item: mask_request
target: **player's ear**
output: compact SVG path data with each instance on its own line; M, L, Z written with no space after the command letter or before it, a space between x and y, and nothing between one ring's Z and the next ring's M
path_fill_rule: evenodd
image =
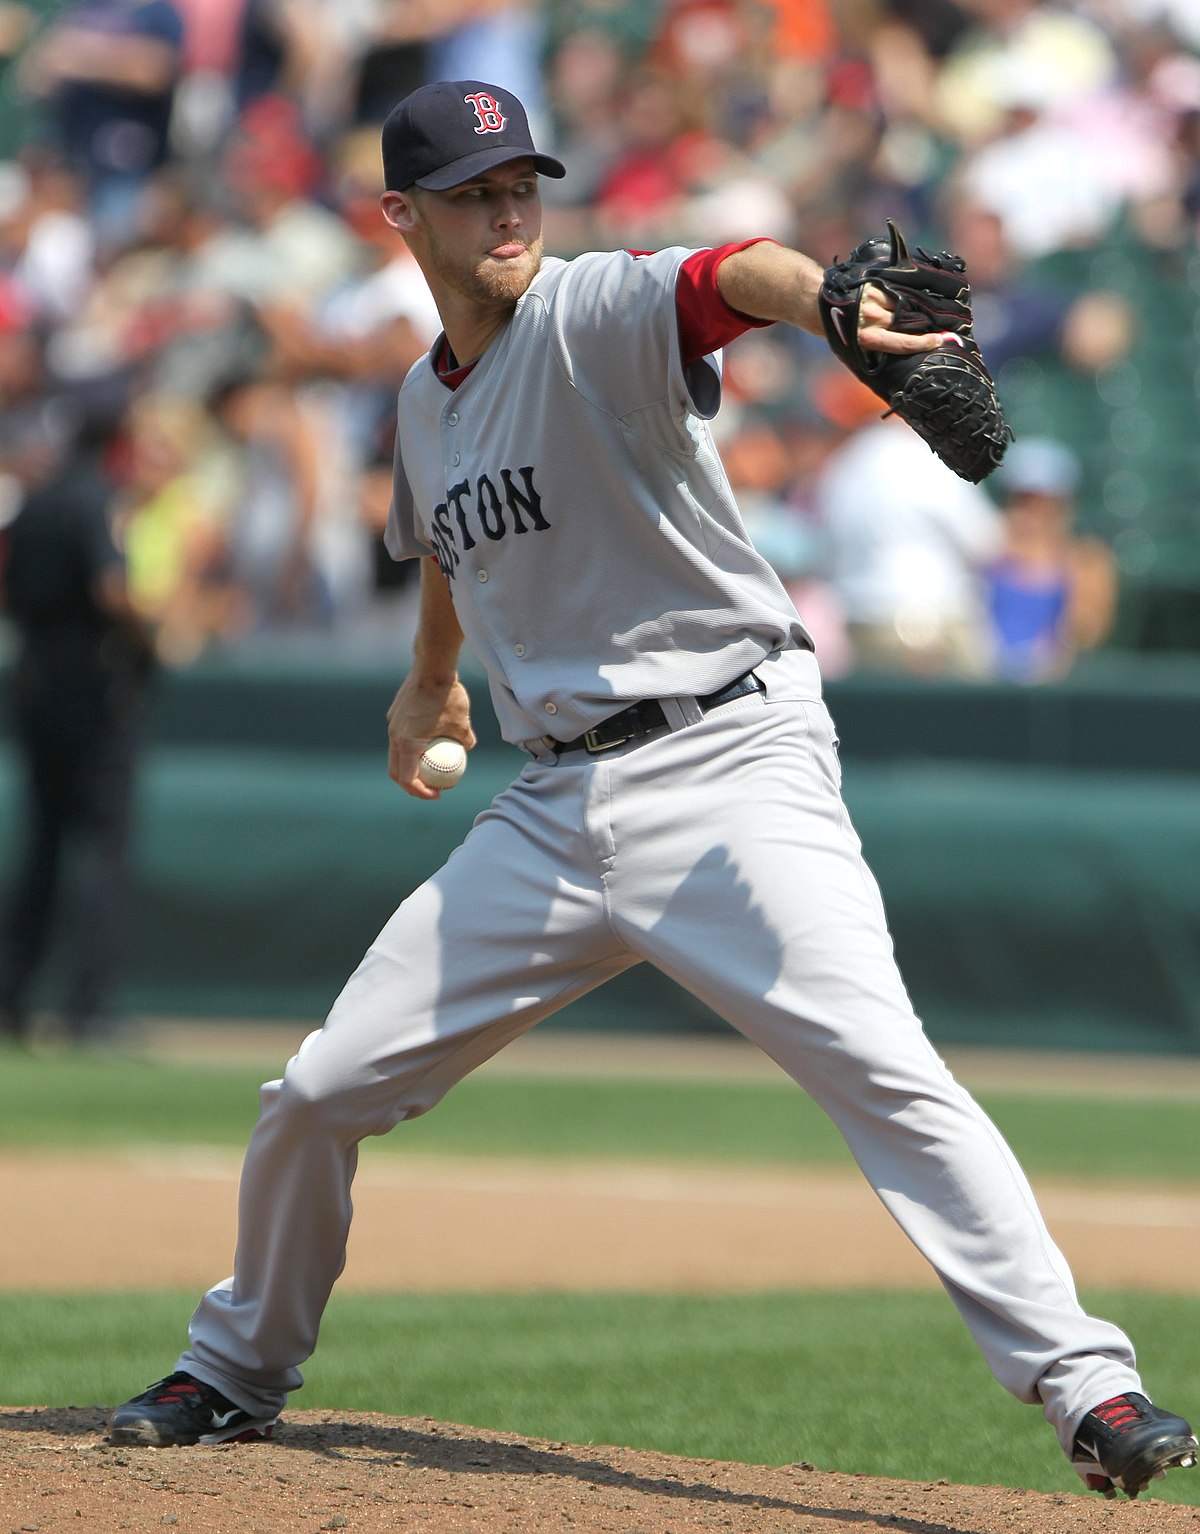
M380 207L386 222L404 236L411 234L419 221L414 197L410 194L390 190L384 192L380 200Z

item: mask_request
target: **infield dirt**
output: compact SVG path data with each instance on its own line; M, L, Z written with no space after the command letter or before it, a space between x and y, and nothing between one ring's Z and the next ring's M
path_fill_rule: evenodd
M184 1534L292 1534L298 1530L343 1530L353 1534L422 1530L437 1534L676 1534L702 1529L731 1534L864 1534L887 1529L933 1534L1197 1534L1200 1510L1144 1500L1109 1502L1093 1497L897 1481L823 1472L808 1465L765 1467L681 1458L624 1449L540 1441L416 1419L324 1412L290 1412L273 1442L220 1448L118 1449L103 1440L103 1413L94 1407L65 1410L0 1409L0 1528L49 1534L162 1533L165 1526Z

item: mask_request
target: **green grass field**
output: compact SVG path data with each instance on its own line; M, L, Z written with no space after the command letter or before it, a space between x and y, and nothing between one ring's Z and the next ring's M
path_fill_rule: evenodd
M805 1460L819 1467L898 1477L1069 1491L1080 1489L1037 1410L1016 1403L995 1385L947 1301L936 1294L816 1293L707 1298L633 1295L335 1296L297 1407L364 1409L470 1424L576 1443L619 1444L703 1457L776 1464ZM0 1369L5 1404L109 1404L135 1392L171 1366L195 1295L8 1296L0 1308ZM1139 1339L1143 1364L1164 1399L1184 1410L1199 1406L1192 1347L1178 1346L1200 1329L1200 1300L1096 1293L1091 1306L1127 1326ZM1200 1506L1197 1478L1179 1474L1154 1489L1163 1500Z
M937 1293L804 1293L699 1298L651 1295L335 1296L297 1405L420 1415L579 1443L613 1443L761 1463L795 1461L872 1474L1077 1491L1038 1410L1016 1404L992 1380L948 1301ZM483 1074L466 1081L438 1110L382 1141L379 1152L795 1164L846 1161L840 1141L816 1108L787 1082L717 1084L503 1077ZM103 1149L152 1142L241 1146L254 1120L260 1070L62 1057L32 1060L11 1051L0 1053L0 1146ZM0 1305L0 1397L6 1405L114 1403L164 1372L177 1354L196 1294L51 1296L9 1293ZM1030 1170L1046 1174L1177 1180L1196 1175L1200 1106L1185 1102L1090 1102L1004 1095L984 1100ZM1088 1294L1090 1306L1133 1333L1151 1386L1171 1406L1200 1417L1195 1337L1200 1334L1200 1297ZM1200 1475L1175 1475L1160 1488L1163 1500L1200 1505Z
M598 1158L791 1165L847 1163L843 1142L822 1112L788 1081L730 1082L488 1076L485 1072L466 1079L432 1112L378 1142L380 1153ZM251 1067L187 1066L108 1058L30 1058L13 1051L0 1051L0 1146L99 1149L153 1143L243 1146L255 1120L262 1071ZM1091 1101L981 1094L981 1099L1031 1172L1066 1176L1187 1182L1200 1179L1200 1101Z

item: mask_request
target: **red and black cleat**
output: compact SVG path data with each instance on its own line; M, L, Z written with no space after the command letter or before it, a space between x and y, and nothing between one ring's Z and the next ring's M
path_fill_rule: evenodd
M114 1411L109 1422L109 1439L115 1443L163 1446L199 1444L210 1445L258 1440L270 1437L279 1416L254 1417L212 1387L183 1372L177 1372L156 1383Z
M1159 1409L1141 1394L1127 1394L1101 1403L1083 1418L1076 1433L1072 1463L1088 1488L1113 1499L1119 1486L1133 1499L1155 1479L1163 1477L1168 1469L1195 1466L1199 1444L1190 1424L1183 1418Z

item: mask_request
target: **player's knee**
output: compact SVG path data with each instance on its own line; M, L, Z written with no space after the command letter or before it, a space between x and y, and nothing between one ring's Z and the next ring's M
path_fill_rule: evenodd
M419 1116L437 1103L443 1093L424 1082L382 1081L373 1073L362 1074L328 1069L328 1064L302 1055L291 1063L282 1080L264 1089L264 1108L286 1126L287 1133L301 1136L328 1135L348 1143L387 1133L403 1120ZM275 1100L268 1104L266 1092L273 1091Z
M300 1059L290 1065L281 1082L274 1084L273 1112L295 1134L341 1133L351 1127L357 1128L366 1111L361 1092L336 1076L316 1071ZM363 1128L360 1133L370 1133L369 1128Z

